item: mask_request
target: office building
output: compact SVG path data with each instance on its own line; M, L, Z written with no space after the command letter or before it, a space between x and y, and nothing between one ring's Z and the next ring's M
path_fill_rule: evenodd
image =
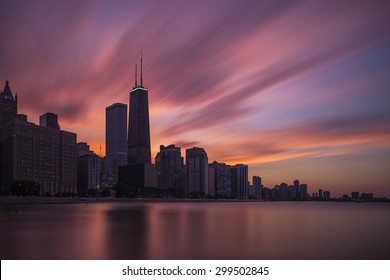
M78 155L78 169L77 176L78 190L98 189L100 186L100 166L101 160L99 156L89 149L89 145L84 142L77 143Z
M104 178L109 181L113 183L117 182L118 178L118 167L127 164L128 159L127 150L127 105L120 103L115 103L110 106L106 107L106 154L104 168Z
M261 200L262 198L262 178L258 176L254 176L252 177L253 189L253 198Z
M302 200L307 200L308 196L308 188L307 184L300 184L299 189L299 199Z
M158 174L158 184L159 188L166 190L174 188L175 192L180 192L180 193L185 191L185 181L179 179L185 175L185 170L183 157L181 155L181 148L174 145L167 145L169 146L160 145L160 150L156 157L156 166Z
M233 197L242 198L248 198L249 193L248 192L248 165L240 164L236 164L236 165L232 167L231 171L232 185L232 195Z
M140 85L138 85L137 78L137 67L136 65L135 78L135 84L133 88L130 92L129 108L128 139L128 164L123 166L119 166L118 181L127 185L133 188L157 187L157 173L156 166L151 163L150 133L149 122L148 97L148 90L143 86L142 67L142 54L141 56L141 64Z
M194 147L186 150L186 164L187 186L187 194L195 193L200 194L209 194L208 187L208 159L206 151L202 148Z
M212 169L212 171L214 175L215 197L226 198L230 198L232 194L231 193L231 166L224 163L220 163L216 161L214 161L209 165Z
M135 84L133 88L130 92L129 118L128 139L128 164L151 163L151 155L150 132L149 120L148 97L148 90L143 86L142 67L142 55L141 58L141 65L140 86L137 82L137 70L135 77Z

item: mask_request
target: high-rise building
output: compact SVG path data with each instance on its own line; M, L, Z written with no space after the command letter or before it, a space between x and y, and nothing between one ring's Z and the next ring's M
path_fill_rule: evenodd
M194 193L205 194L209 194L208 185L208 159L206 151L202 148L194 147L186 150L186 160L187 190L187 194Z
M300 200L307 200L308 194L308 188L307 184L300 184L299 189L299 196Z
M158 174L158 186L163 189L174 189L180 192L184 191L185 185L181 184L183 180L178 180L179 177L185 176L185 172L184 168L183 158L181 155L181 148L174 145L169 145L165 147L164 145L160 145L160 150L156 157L156 166Z
M216 161L214 161L208 166L211 166L213 170L214 174L214 178L215 184L214 182L215 190L215 196L225 198L230 198L232 194L231 193L231 166L224 163L220 163Z
M1 115L0 152L0 170L1 174L0 178L1 192L8 193L13 182L22 181L29 181L40 185L40 194L54 194L75 193L77 189L76 187L77 173L76 134L49 127L36 125L27 121L27 116L23 115L17 115L16 99L13 98L7 81L6 86L1 94L0 115ZM51 114L46 114L39 119L43 119Z
M135 78L135 84L133 88L130 92L129 108L128 149L128 165L120 166L118 172L118 181L134 188L157 187L157 173L156 166L151 163L150 132L149 121L148 98L148 90L143 87L142 66L142 54L141 57L141 67L140 84L138 87L137 78L137 67L136 65Z
M149 120L148 97L148 90L143 87L142 66L142 55L141 57L141 66L140 85L137 84L137 70L136 73L135 84L133 88L130 92L129 118L128 141L128 164L151 163L150 132Z
M118 167L127 164L128 159L127 150L127 105L120 103L116 103L106 108L106 143L105 172L105 178L109 178L112 182L116 182L118 179Z
M89 145L84 142L77 143L78 153L78 170L77 174L78 190L98 189L100 185L100 157L90 150Z
M248 198L248 165L240 164L235 164L237 165L233 166L231 170L232 174L232 195L233 197L242 198Z
M258 176L253 176L252 180L253 184L253 198L261 200L262 198L262 178Z

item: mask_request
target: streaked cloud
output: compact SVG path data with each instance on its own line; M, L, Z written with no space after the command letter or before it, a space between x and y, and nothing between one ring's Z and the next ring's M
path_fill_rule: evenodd
M362 153L368 151L374 155L379 148L388 151L390 98L389 91L390 56L389 1L247 1L199 1L194 2L172 1L61 1L4 1L0 3L2 14L0 18L0 80L10 80L12 91L19 94L19 110L29 115L29 119L36 122L39 115L49 111L59 114L61 128L77 132L79 140L89 142L96 152L104 151L104 108L116 102L128 103L128 93L134 82L134 64L139 62L141 50L144 55L144 84L149 88L153 153L157 152L160 144L175 144L184 148L195 146L205 147L211 159L235 163L251 163L251 174L262 174L261 165L274 162L274 174L280 174L276 164L301 159L328 158L315 164L320 168L343 155L359 160ZM381 168L373 156L369 162L372 168ZM345 174L354 172L346 166ZM368 148L360 152L356 146Z

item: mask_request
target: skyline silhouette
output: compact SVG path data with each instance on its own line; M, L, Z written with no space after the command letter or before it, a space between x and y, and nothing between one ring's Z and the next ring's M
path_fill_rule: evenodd
M116 102L128 103L128 93L132 86L133 66L142 48L147 61L143 72L150 91L149 100L152 159L156 156L159 145L175 144L184 149L194 146L205 147L210 159L231 164L242 163L249 164L249 177L260 175L268 186L300 178L310 186L327 189L337 196L357 190L372 192L377 196L390 196L388 173L390 162L390 109L389 88L390 58L387 51L390 45L389 20L386 15L388 2L344 1L330 4L324 3L295 3L281 5L276 3L226 3L226 11L220 12L217 2L200 2L187 5L167 3L172 9L162 8L160 3L81 3L76 10L73 3L0 3L0 9L5 12L0 22L0 34L3 41L0 53L0 81L9 80L13 91L19 95L18 111L28 115L30 121L38 124L38 116L46 112L53 112L59 115L62 129L78 133L78 142L85 141L99 154L100 145L104 146L104 108Z

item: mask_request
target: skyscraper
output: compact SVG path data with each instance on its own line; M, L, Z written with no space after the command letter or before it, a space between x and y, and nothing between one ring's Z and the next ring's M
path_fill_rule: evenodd
M127 164L127 105L120 103L116 103L106 108L106 146L105 169L105 175L111 178L115 183L118 179L118 167Z
M142 54L141 56L141 63L140 86L137 83L137 67L135 73L135 83L134 87L130 92L130 101L128 139L128 164L151 163L150 133L149 121L148 98L148 90L143 87L142 66Z
M87 190L92 188L95 189L99 188L100 184L100 157L90 150L89 145L84 142L77 143L78 155L78 167L77 174L78 190Z
M181 148L174 145L169 145L165 147L164 145L160 145L160 151L156 157L156 163L158 174L158 184L160 188L164 189L168 189L172 188L178 190L184 187L180 182L179 178L185 177L185 173L184 168L183 159L181 156Z
M149 121L148 98L148 90L143 87L142 66L142 54L141 56L141 64L140 87L137 83L137 66L136 64L135 79L135 84L133 88L130 92L129 109L128 148L128 165L119 167L118 172L118 181L134 188L157 187L157 172L154 164L151 163L150 132Z
M202 148L194 147L186 150L186 159L187 181L187 193L194 193L192 192L208 194L208 159L206 151Z
M223 198L230 198L231 196L231 166L224 163L220 163L216 161L215 161L208 166L212 167L214 173L214 177L215 195L216 196Z
M237 165L233 166L231 170L232 174L232 195L233 197L244 198L248 198L248 165L240 164L235 164Z
M262 199L262 178L258 176L253 176L253 194L254 198L258 199Z

